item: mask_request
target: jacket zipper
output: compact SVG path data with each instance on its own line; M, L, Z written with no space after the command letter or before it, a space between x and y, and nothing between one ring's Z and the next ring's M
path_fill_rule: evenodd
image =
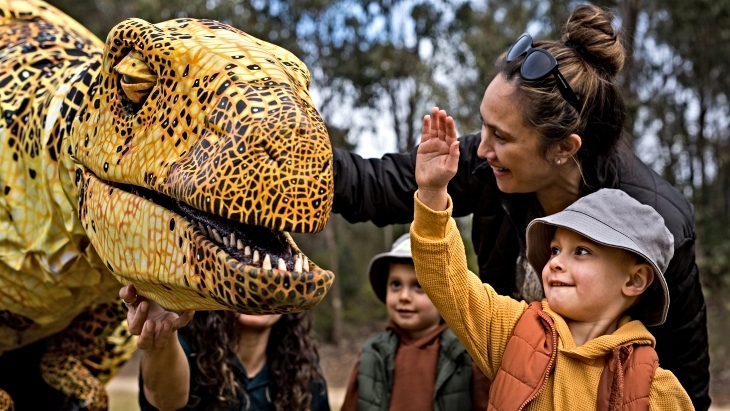
M549 374L553 371L552 370L557 354L557 333L553 323L548 319L544 318L548 315L540 311L539 316L550 326L553 345L552 355L545 373L543 377L543 381L541 387L522 404L516 411L521 411L528 404L540 394L547 384Z

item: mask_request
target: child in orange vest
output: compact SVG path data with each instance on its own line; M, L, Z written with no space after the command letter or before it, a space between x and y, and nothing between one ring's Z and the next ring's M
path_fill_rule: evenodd
M453 119L435 108L424 120L424 129L416 163L416 179L420 187L415 196L415 218L411 227L412 249L418 280L443 317L480 367L492 381L489 410L693 410L690 398L672 373L659 367L654 338L645 327L663 324L668 311L669 295L663 274L673 254L673 236L667 229L662 218L652 207L643 205L620 190L604 189L580 198L562 211L532 221L527 229L527 258L536 271L541 274L546 300L530 304L500 295L468 270L461 236L451 215L452 206L445 187L456 171L459 153ZM506 176L510 171L499 169L500 177Z

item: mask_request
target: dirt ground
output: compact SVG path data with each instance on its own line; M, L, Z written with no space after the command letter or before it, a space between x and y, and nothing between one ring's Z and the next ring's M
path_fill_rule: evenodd
M344 399L345 389L352 369L357 359L357 354L363 342L359 340L345 343L340 347L327 344L320 345L319 350L323 372L327 381L330 403L333 411L338 411ZM117 376L107 384L107 389L110 399L110 411L140 411L137 402L137 395L138 391L137 376L139 364L139 356L137 353ZM709 411L730 411L730 392L727 388L730 384L730 370L718 375L713 375L711 393L713 404Z

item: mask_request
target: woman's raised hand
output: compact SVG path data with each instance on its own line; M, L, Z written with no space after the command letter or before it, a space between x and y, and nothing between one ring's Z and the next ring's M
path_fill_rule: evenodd
M457 172L459 155L459 144L457 138L454 120L443 110L433 107L430 115L424 116L421 140L417 153L415 175L418 186L418 199L430 208L437 211L444 210L447 205L447 197L446 188L449 182Z
M169 341L174 332L188 324L193 317L194 311L187 311L180 314L166 310L155 302L137 294L134 285L129 285L121 288L119 294L128 309L127 319L130 333L140 336L137 343L138 348L145 350L165 347Z

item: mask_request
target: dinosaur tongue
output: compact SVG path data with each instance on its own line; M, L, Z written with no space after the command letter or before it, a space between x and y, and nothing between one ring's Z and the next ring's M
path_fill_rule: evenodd
M118 184L117 187L155 203L187 218L193 223L212 241L234 258L246 265L265 268L266 263L271 266L267 268L277 268L283 271L308 271L309 261L299 250L287 234L283 232L275 232L268 228L240 223L206 212L197 209L183 202L142 187Z
M239 223L208 213L201 211L177 200L175 211L191 220L212 240L225 250L228 254L245 264L255 266L262 267L267 264L283 271L297 271L301 272L303 264L308 265L305 255L300 255L293 242L287 241L288 235L282 232L277 233L267 228ZM297 267L297 259L301 260Z

